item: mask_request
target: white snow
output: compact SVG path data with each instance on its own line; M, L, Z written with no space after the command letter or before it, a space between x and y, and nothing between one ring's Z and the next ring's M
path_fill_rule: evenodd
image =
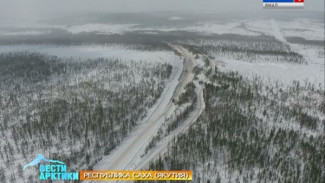
M83 24L69 25L61 24L55 25L51 25L44 23L34 23L32 24L25 24L1 25L0 23L0 29L7 29L14 28L19 30L20 29L27 29L30 31L14 31L15 35L34 35L30 33L46 34L51 32L49 31L40 31L43 29L62 29L74 34L85 32L94 32L104 34L122 34L127 31L131 31L138 24ZM0 35L8 35L12 32L8 31L6 31L1 34Z
M240 22L232 22L223 24L219 23L209 22L206 22L202 23L198 24L200 25L188 27L183 30L185 30L197 32L211 33L220 34L231 34L250 35L258 35L258 33L247 30L242 27L242 23Z
M165 121L166 115L170 114L175 108L174 104L170 102L173 97L177 98L189 81L193 78L192 70L194 66L194 56L184 48L172 45L173 48L182 51L186 58L186 63L183 71L182 59L176 62L180 64L176 71L174 69L172 80L168 84L157 104L151 109L141 125L140 124L131 135L116 149L109 155L103 158L98 164L94 166L94 169L100 170L111 169L115 169L115 170L140 168L146 165L151 158L158 157L155 155L165 151L169 141L172 140L172 137L186 130L188 126L196 120L202 112L204 108L203 91L201 85L198 90L199 100L198 105L194 113L189 120L188 120L172 134L163 140L162 144L148 155L142 158L141 156L143 153L147 144L156 133L158 129L162 124Z
M224 68L221 69L233 71L237 71L245 76L248 76L252 78L256 76L262 77L263 81L268 81L269 79L273 81L278 81L283 84L287 85L291 85L293 81L310 82L316 86L324 89L324 51L322 47L311 46L296 44L291 44L286 41L282 31L285 26L274 20L269 21L269 26L267 26L272 33L275 38L289 45L291 49L300 54L307 60L307 64L296 64L285 62L276 62L261 60L257 62L251 62L245 59L237 60L225 58L218 58L218 55L215 55L217 59L224 61L226 63Z
M179 81L183 68L183 63L180 59L176 59L174 65L177 65L177 67L173 67L173 72L171 78L158 101L148 112L146 118L142 122L121 144L118 148L113 151L110 155L106 156L98 163L94 167L94 169L98 170L117 169L115 170L124 169L130 167L134 160L138 160L148 141L153 136L160 125L164 120L164 114L172 108L171 99L173 97L175 89L178 85Z
M79 25L65 26L61 27L69 32L73 33L90 32L95 32L105 34L121 34L127 31L133 30L132 29L133 27L137 25L138 24L85 24L81 25Z
M281 32L282 35L283 33L283 37L301 37L308 40L324 40L324 22L321 22L310 19L295 19L291 21L268 20L261 20L249 20L245 21L245 24L249 30L261 32L267 35L274 35L275 31L274 29L274 25L277 24L278 28L277 32Z
M287 37L288 36L290 37L295 36L304 38L308 40L324 40L324 22L320 22L308 19L297 19L293 21L283 22L279 22L280 26L282 29L283 34Z
M55 55L59 57L63 57L68 58L72 57L83 58L96 58L100 57L107 58L114 58L127 61L129 60L145 62L154 62L174 64L176 58L174 53L170 51L144 51L140 50L130 49L124 46L117 45L97 46L99 45L81 46L62 46L40 45L36 46L26 45L19 45L15 46L0 46L0 53L20 51L24 51L35 52L43 53L51 55Z
M238 60L224 59L223 60L225 63L224 67L219 68L223 70L233 71L237 71L241 74L248 77L253 78L256 76L260 76L264 81L268 81L269 79L275 81L279 81L286 85L291 85L294 80L297 80L303 82L308 81L314 84L318 87L320 83L323 89L324 87L324 63L314 64L298 64L267 62L261 62L257 63L253 62L247 62Z
M245 26L250 30L263 33L267 35L273 35L272 25L270 21L271 20L249 20L245 21Z
M172 20L173 21L178 20L182 20L184 18L176 16L171 16L173 17L169 17L168 20Z
M47 34L50 32L48 31L39 31L33 30L31 31L0 31L0 35L6 36L10 36L25 35L42 35Z
M102 23L82 24L69 25L63 24L51 25L44 23L22 24L0 24L0 28L19 28L23 29L28 28L28 31L17 31L13 32L7 31L0 33L0 35L24 35L45 34L50 32L39 31L42 29L50 29L54 28L58 29L62 29L75 34L85 32L94 32L102 34L122 34L129 31L176 31L180 30L185 31L190 31L206 33L225 34L255 35L265 34L268 35L274 35L274 29L272 29L273 25L272 21L276 22L279 26L279 31L281 31L284 37L293 36L301 37L310 40L324 40L324 22L322 22L310 19L295 19L291 21L260 19L251 19L247 20L233 20L226 23L208 21L204 22L197 22L187 26L177 28L169 26L163 25L152 27L142 27L137 24L106 24ZM170 21L180 21L184 19L183 17L176 16L173 16L166 18Z

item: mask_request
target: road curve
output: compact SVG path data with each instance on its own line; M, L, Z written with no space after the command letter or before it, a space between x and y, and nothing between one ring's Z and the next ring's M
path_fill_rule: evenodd
M168 87L162 100L148 118L145 123L139 125L135 131L131 133L129 137L109 155L104 157L101 161L94 166L94 170L125 170L132 165L134 161L141 159L141 155L144 151L145 147L150 140L156 133L159 126L163 123L165 119L165 115L172 112L175 107L171 100L173 98L178 98L181 93L184 89L187 84L191 79L192 75L192 71L194 63L194 56L191 54L186 54L182 74L177 72L175 78L179 81L172 84ZM184 48L177 46L180 50ZM169 90L175 90L173 91L167 91Z

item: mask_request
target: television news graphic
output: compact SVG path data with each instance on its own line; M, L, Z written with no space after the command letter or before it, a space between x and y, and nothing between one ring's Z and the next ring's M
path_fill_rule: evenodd
M266 9L295 9L300 9L304 8L304 0L263 0L263 7Z

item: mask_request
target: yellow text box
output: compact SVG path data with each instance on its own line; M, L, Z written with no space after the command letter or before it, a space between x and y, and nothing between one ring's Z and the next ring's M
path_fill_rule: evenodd
M125 181L134 180L181 180L188 181L192 180L192 171L139 171L122 171L124 170L119 171L113 170L115 171L99 171L93 170L89 171L85 170L86 171L80 171L79 176L80 174L80 180L106 180L104 181L113 180L127 180Z

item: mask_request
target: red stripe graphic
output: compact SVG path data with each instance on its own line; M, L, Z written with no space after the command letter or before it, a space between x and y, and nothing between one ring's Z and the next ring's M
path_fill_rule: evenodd
M304 0L295 0L295 3L304 3Z

